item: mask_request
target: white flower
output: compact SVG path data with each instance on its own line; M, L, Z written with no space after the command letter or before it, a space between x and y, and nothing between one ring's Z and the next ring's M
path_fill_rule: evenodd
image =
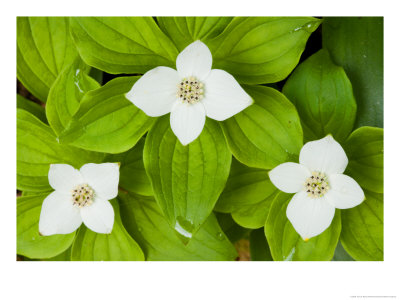
M78 170L67 164L51 164L48 176L50 186L55 190L45 198L42 206L39 223L39 231L41 235L66 234L73 232L83 223L91 230L100 233L111 233L114 221L114 211L112 205L107 201L114 198L118 195L119 172L119 165L116 163L110 163L96 164L90 163L84 165Z
M299 160L300 164L289 162L281 164L269 172L269 176L273 184L279 189L287 193L296 193L291 200L286 211L287 216L294 228L301 236L305 241L323 232L331 223L335 213L335 208L344 209L351 208L360 204L365 199L364 192L355 180L348 176L342 174L346 168L348 161L346 154L340 144L335 141L331 135L322 139L306 143L301 150Z
M170 121L172 130L182 144L187 145L198 137L202 131L207 117L220 121L227 119L238 113L253 103L251 97L242 89L233 76L222 70L212 68L212 54L206 45L200 41L195 41L184 49L177 57L176 66L177 70L163 66L157 67L145 73L134 85L126 95L129 100L149 116L156 117L164 115L171 112Z

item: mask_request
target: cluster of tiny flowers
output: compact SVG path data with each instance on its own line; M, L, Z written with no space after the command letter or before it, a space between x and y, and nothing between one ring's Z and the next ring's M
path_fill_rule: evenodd
M76 205L81 208L82 207L88 206L92 204L93 203L94 193L93 189L87 184L81 184L83 185L78 185L76 188L71 191L72 195L73 205Z
M178 97L183 101L189 103L195 103L199 101L203 98L203 83L202 83L194 77L192 76L193 77L184 78L178 86Z
M312 176L309 177L304 184L306 192L307 192L308 196L315 198L322 197L329 189L329 184L326 177L324 173L316 171L312 172Z

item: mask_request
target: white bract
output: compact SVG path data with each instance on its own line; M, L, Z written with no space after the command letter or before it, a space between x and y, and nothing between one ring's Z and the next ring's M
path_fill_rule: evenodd
M67 234L72 232L79 228L82 222L91 230L99 233L111 233L114 222L114 211L112 205L107 201L116 197L118 193L119 173L119 165L116 163L110 163L96 164L90 163L84 165L78 170L67 164L51 164L48 175L49 183L51 187L55 190L45 198L42 206L39 223L39 230L40 234L46 236L56 234Z
M318 235L328 228L331 223L335 213L335 208L344 209L355 207L361 203L365 199L364 192L355 180L346 175L342 174L346 168L348 161L346 154L340 144L335 141L331 135L322 139L306 143L300 151L299 164L290 162L284 163L278 166L269 172L270 179L277 188L287 193L296 193L291 200L286 211L287 216L294 228L301 236L306 241L311 238Z
M129 100L149 116L156 117L171 113L170 122L172 130L182 144L187 145L198 137L202 131L205 124L206 117L220 121L227 119L238 113L253 103L252 99L241 87L232 75L222 70L212 68L212 54L206 45L200 41L196 41L185 48L178 56L176 62L177 70L163 66L157 67L145 73L134 85L126 95Z

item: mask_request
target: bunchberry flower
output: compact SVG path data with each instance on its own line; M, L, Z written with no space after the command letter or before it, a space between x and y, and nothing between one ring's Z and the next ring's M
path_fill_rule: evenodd
M156 117L171 113L170 122L172 130L182 144L187 145L199 136L204 126L206 117L220 121L227 119L240 112L253 103L251 97L245 92L232 75L222 70L212 68L212 54L206 45L200 41L195 41L184 49L178 56L176 62L177 70L162 66L155 68L145 73L134 85L126 95L129 100L149 116Z
M111 233L114 221L114 211L112 205L107 201L116 197L118 193L119 173L119 165L116 163L110 163L96 164L90 163L84 165L78 170L67 164L51 164L48 175L49 184L55 191L48 195L43 202L39 222L39 231L41 235L66 234L73 232L83 223L91 230L100 233Z
M331 135L322 139L306 143L300 151L299 164L290 162L279 165L269 172L269 176L273 184L279 189L287 193L296 193L291 200L285 213L295 229L305 241L317 235L318 235L328 228L331 223L335 213L335 208L344 209L351 208L360 204L365 198L363 191L356 181L347 175L342 174L346 169L348 162L347 156L340 144L335 141Z

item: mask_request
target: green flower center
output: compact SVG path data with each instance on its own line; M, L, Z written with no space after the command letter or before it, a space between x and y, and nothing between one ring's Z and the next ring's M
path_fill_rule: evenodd
M87 184L81 184L76 187L71 191L73 203L73 205L77 205L80 208L88 206L90 206L93 202L95 194L93 189Z
M177 94L180 99L184 102L189 103L195 103L201 100L204 96L204 91L203 89L204 85L196 78L192 76L190 77L184 78L178 86L178 90Z
M305 181L304 186L305 189L309 197L315 198L322 197L329 189L329 182L327 181L327 177L324 173L320 172L314 171L310 177Z

